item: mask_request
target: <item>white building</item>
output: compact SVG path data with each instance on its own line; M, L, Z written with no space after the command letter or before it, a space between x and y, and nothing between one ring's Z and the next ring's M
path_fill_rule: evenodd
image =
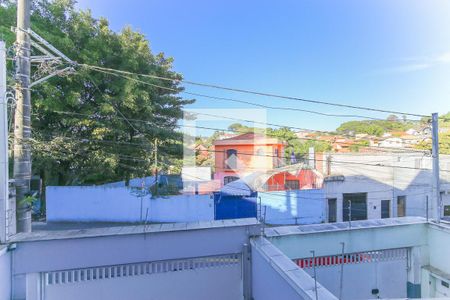
M384 140L379 143L379 147L397 148L402 148L404 145L403 140L400 138L395 137L391 137Z
M354 220L363 219L373 219L408 216L414 216L431 217L436 204L433 200L432 187L431 157L422 153L416 152L414 153L382 153L378 154L356 153L337 153L327 154L325 160L330 164L324 163L324 174L330 173L325 180L324 187L327 200L327 218L329 222L346 221L350 218ZM441 195L443 204L441 211L441 216L450 216L450 156L441 155L440 162Z

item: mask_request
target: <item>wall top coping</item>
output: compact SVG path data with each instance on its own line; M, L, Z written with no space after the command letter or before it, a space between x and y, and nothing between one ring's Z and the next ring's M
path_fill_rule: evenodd
M115 236L157 233L183 231L202 230L206 229L221 228L246 227L255 227L255 233L260 231L259 230L260 223L254 218L244 218L240 219L221 220L207 221L202 221L182 223L171 223L139 225L117 226L113 227L95 228L82 229L60 230L39 231L27 233L19 233L11 237L9 243L52 240L73 239L83 238Z
M400 218L374 219L369 220L353 221L351 223L351 227L349 226L349 222L325 223L321 224L286 226L282 226L265 229L265 236L269 238L292 235L299 235L319 233L366 229L373 228L390 227L407 225L418 224L423 224L427 223L426 219L421 217L402 217Z

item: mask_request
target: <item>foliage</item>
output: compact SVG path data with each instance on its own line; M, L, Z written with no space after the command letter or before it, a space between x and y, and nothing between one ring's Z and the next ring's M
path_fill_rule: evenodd
M351 152L359 152L359 151L361 147L365 147L370 145L370 142L367 140L361 140L356 142L358 143L350 145L349 150L350 148Z
M37 194L36 193L32 194L26 194L24 198L20 200L20 205L28 208L32 208L31 207L33 203L33 202L37 200Z
M335 130L339 133L344 134L367 134L375 136L380 136L386 132L393 131L405 131L411 128L414 128L418 126L419 122L415 122L403 120L401 121L394 115L390 115L387 120L374 120L354 121L344 122Z
M299 139L294 131L287 127L277 128L276 129L270 128L263 128L251 127L243 125L239 123L235 123L230 125L228 129L237 133L237 134L249 132L252 132L265 134L270 137L274 137L279 139L279 140L287 143L285 147L285 157L289 158L293 152L296 157L303 157L309 152L309 148L312 147L314 148L316 152L322 152L331 150L331 144L325 141L305 140ZM198 139L199 143L204 143L202 144L206 146L210 146L215 139L222 133L220 132L215 132L212 136L206 139ZM208 165L207 163L202 165Z
M153 198L160 196L163 196L176 195L180 194L179 190L177 186L173 184L163 185L165 184L157 183L158 186L154 185L150 187L150 191L152 195Z
M177 94L183 90L176 81L152 80L151 83L165 88L150 87L121 77L91 71L77 66L77 73L64 77L56 77L33 88L32 96L33 110L32 123L34 140L33 145L33 172L44 177L46 184L70 185L75 184L97 184L147 175L153 164L154 139L161 141L158 148L158 160L163 163L162 168L168 168L172 161L181 159L182 149L180 143L182 136L176 130L177 122L182 116L182 108L194 100L184 100ZM149 42L144 35L127 27L117 34L111 30L106 19L94 19L89 11L76 11L73 0L33 1L31 21L32 29L76 62L166 77L181 79L181 75L172 70L173 59L161 53L155 54L151 51ZM4 2L0 7L0 35L4 35L9 47L15 39L9 28L15 25L15 6L10 2ZM141 122L132 120L146 120Z
M441 116L440 115L439 124L439 128L443 131L439 133L439 152L442 154L449 154L450 156L450 112L446 114ZM430 150L432 147L431 142L430 140L419 143L416 147L417 149L426 150ZM423 121L427 121L430 119L427 119Z

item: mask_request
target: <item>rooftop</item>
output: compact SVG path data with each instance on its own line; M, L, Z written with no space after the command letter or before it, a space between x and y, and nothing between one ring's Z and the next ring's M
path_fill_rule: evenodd
M258 133L245 133L236 136L220 140L216 140L213 145L233 145L240 144L244 145L253 144L283 144L283 142L276 138L271 137L267 137L266 135Z

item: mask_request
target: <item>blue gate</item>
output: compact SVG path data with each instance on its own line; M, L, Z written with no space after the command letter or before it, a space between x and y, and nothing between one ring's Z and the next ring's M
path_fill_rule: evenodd
M253 192L250 196L240 196L224 195L219 192L214 193L215 216L215 220L227 219L246 218L257 218L257 192Z

